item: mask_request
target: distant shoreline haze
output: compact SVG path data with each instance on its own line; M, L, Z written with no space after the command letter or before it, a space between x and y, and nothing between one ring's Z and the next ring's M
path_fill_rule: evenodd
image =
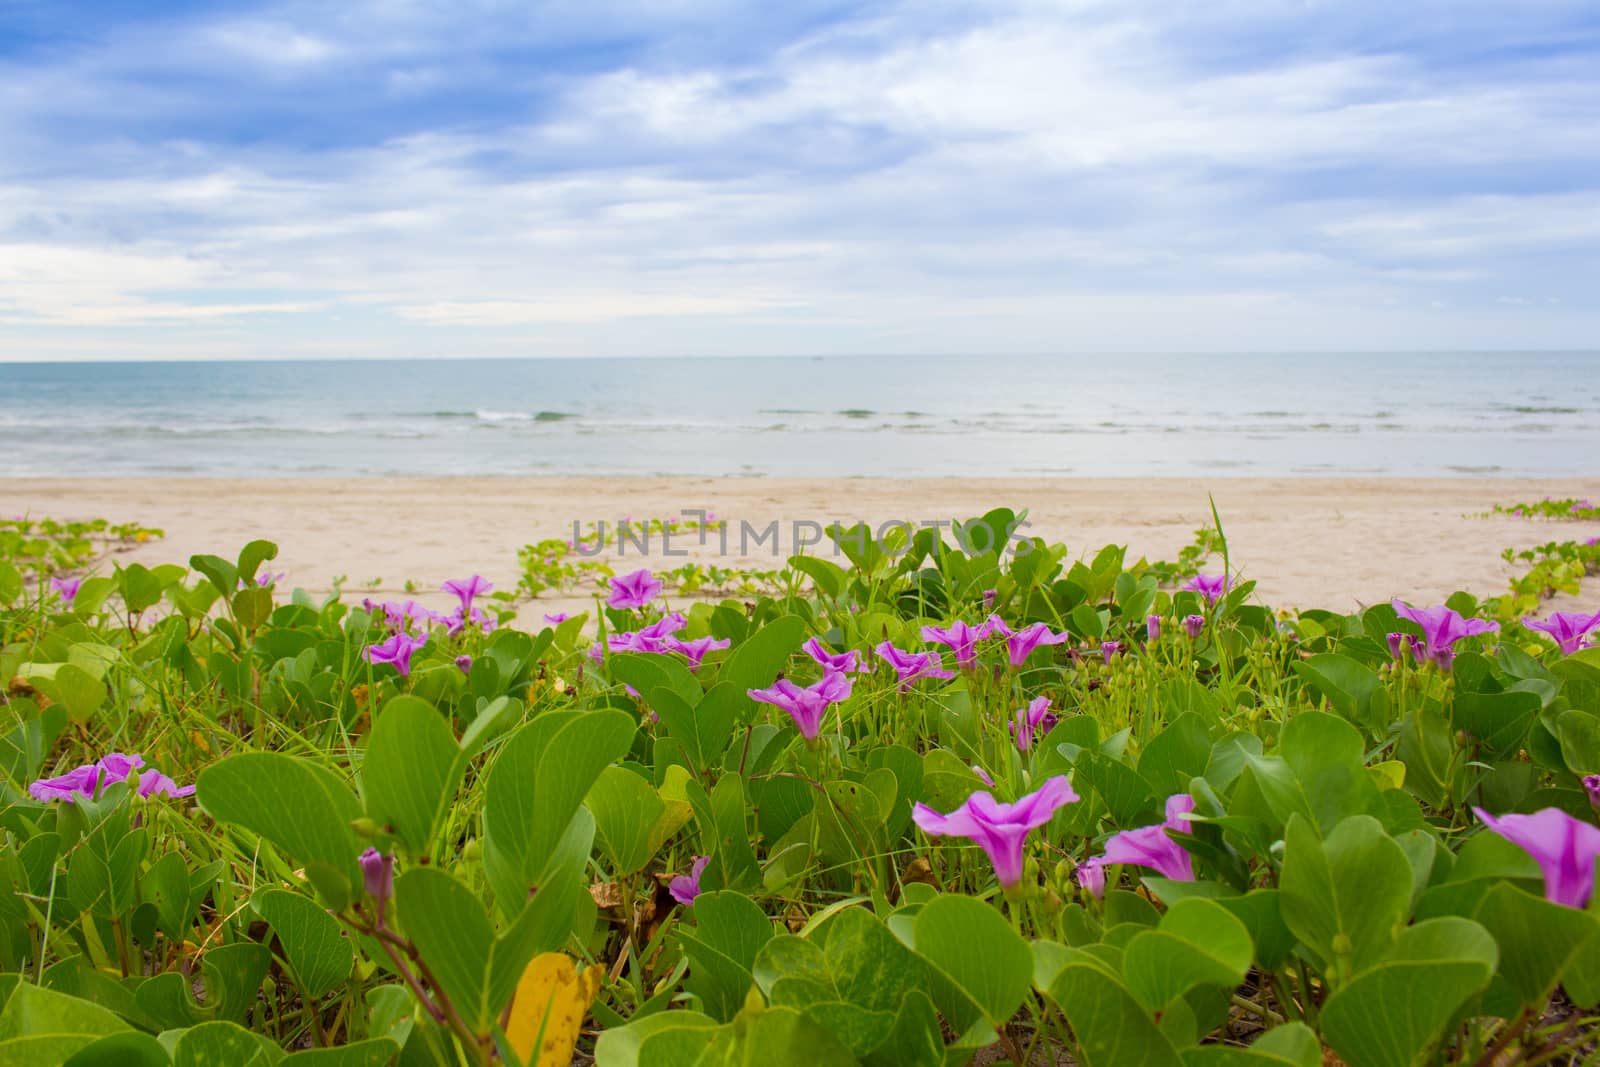
M607 474L829 476L1555 476L1592 474L1600 451L1600 352L1512 352L1504 353L1402 353L530 359L39 363L0 365L0 475L281 476Z

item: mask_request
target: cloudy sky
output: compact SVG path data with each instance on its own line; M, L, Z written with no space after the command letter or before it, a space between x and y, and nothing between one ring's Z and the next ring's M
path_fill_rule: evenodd
M1600 348L1600 10L1592 0L1274 2L1150 0L1039 2L668 0L233 3L0 1L0 359L179 358L1521 348Z

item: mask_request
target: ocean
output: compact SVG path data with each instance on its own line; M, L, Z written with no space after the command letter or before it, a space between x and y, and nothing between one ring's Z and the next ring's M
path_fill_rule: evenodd
M0 475L290 476L538 474L853 476L1591 476L1600 471L1600 353L1364 354L572 359L299 362L0 364Z

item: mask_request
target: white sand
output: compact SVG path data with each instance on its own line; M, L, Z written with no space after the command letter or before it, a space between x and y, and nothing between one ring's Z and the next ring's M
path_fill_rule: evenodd
M183 562L199 551L231 557L249 539L265 536L281 546L273 571L287 572L287 584L326 591L335 575L348 575L347 592L363 595L367 581L381 578L374 595L403 595L406 579L429 591L446 579L480 572L508 591L518 583L518 546L545 537L570 537L573 521L660 518L702 508L736 524L743 519L760 531L778 519L787 549L793 523L969 518L999 505L1030 511L1028 533L1066 542L1074 558L1112 541L1128 545L1131 557L1171 558L1211 516L1207 493L1215 495L1236 569L1258 582L1258 596L1271 605L1347 609L1396 596L1432 604L1458 588L1484 596L1504 592L1511 570L1499 559L1502 548L1600 535L1600 525L1471 517L1495 504L1572 495L1600 499L1600 480L1302 479L816 480L613 478L311 479L0 479L0 515L21 512L64 519L102 517L165 528L166 536L118 557L148 563ZM716 559L715 544L702 548L686 537L671 547L704 561L774 567L782 562L763 544L742 559ZM655 542L653 558L609 556L619 571L667 561ZM587 599L545 595L540 610L582 609ZM1600 609L1600 577L1588 583L1575 605Z

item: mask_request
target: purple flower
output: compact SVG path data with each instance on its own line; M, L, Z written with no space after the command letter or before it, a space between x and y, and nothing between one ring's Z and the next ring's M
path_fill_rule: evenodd
M1047 697L1041 696L1033 699L1026 708L1018 709L1009 725L1019 751L1026 752L1030 751L1036 738L1042 739L1057 723L1057 717L1050 712L1051 700Z
M821 680L808 687L802 687L787 679L779 679L768 689L751 689L746 692L752 700L777 707L789 714L803 737L809 742L817 739L822 716L831 704L850 696L852 688L851 680L841 672L826 671Z
M1555 612L1547 622L1529 617L1522 618L1523 624L1530 629L1541 631L1555 640L1563 654L1570 655L1583 647L1585 637L1592 631L1600 627L1600 610L1591 616L1581 613Z
M1056 634L1051 632L1047 624L1040 622L1035 622L1006 638L1009 662L1013 668L1020 668L1034 649L1042 645L1059 645L1069 640L1070 636L1067 632Z
M1122 650L1122 643L1117 641L1104 641L1099 650L1104 663L1109 665L1113 657Z
M1388 632L1385 637L1392 657L1398 660L1403 658L1410 646L1410 636L1401 632Z
M544 614L543 619L547 624L554 625L558 625L571 617L570 613L558 612Z
M958 667L964 670L972 667L975 663L977 642L993 633L998 619L992 618L974 628L962 620L957 620L948 627L924 626L920 630L924 640L945 645L954 651Z
M94 763L81 766L58 776L37 780L29 786L29 792L36 800L74 802L78 796L93 797L99 789L128 779L144 765L139 754L130 755L114 752ZM173 780L155 769L147 769L135 780L137 793L144 798L156 795L178 798L190 797L195 791L194 785L179 787Z
M1155 614L1147 615L1146 624L1147 641L1152 642L1159 640L1161 634L1162 624L1162 616Z
M838 671L844 673L858 673L869 669L861 664L860 653L854 649L839 653L832 653L817 637L812 637L801 646L813 659L826 670Z
M1591 806L1600 811L1600 774L1590 774L1583 778L1582 782Z
M946 679L955 677L954 672L943 670L941 657L935 652L908 652L897 649L887 640L875 646L876 655L892 666L898 675L900 693L908 692L917 679L925 677Z
M395 602L384 602L374 605L368 600L369 610L374 613L381 611L384 615L387 626L395 630L405 630L414 622L420 624L421 629L425 630L435 621L447 621L446 617L440 615L413 600L409 600L403 603Z
M1496 817L1474 807L1475 814L1492 831L1520 847L1535 859L1543 874L1547 899L1555 903L1581 909L1585 907L1593 893L1596 859L1600 857L1600 828L1575 818L1556 808L1545 808L1531 815L1513 814Z
M608 635L607 646L611 652L637 652L658 653L672 651L673 634L687 626L687 620L681 612L673 612L637 631L629 631Z
M442 591L455 595L459 599L462 614L470 612L475 597L489 593L493 588L492 583L477 574L463 580L446 580L441 587Z
M401 630L380 643L363 648L361 656L371 664L387 663L392 665L401 676L409 675L411 656L426 643L426 638L417 638Z
M51 587L64 602L71 604L74 600L82 584L82 578L64 578L53 577L49 580Z
M990 588L983 591L982 596L983 609L990 612L993 609L997 599L997 589Z
M1105 890L1105 860L1101 857L1094 857L1078 865L1075 872L1075 877L1079 885L1097 898L1103 898Z
M709 856L700 856L695 859L691 866L690 874L676 876L669 882L668 889L671 896L681 905L686 907L691 906L701 892L700 879L709 861Z
M394 879L393 871L394 857L392 853L380 854L376 848L368 847L359 857L365 890L376 902L379 918L381 923L386 901L392 896Z
M689 669L693 672L698 671L706 654L711 651L728 649L732 642L728 639L717 640L713 637L707 636L687 641L683 641L673 637L666 638L666 646L669 650L681 653L687 657Z
M257 579L256 583L258 587L264 588L275 585L287 577L286 572L273 573L271 572L263 572Z
M920 802L913 807L913 821L929 836L957 836L970 838L986 852L1002 886L1009 888L1020 882L1023 871L1023 847L1026 836L1032 829L1045 825L1059 808L1080 799L1064 775L1049 778L1038 790L1010 804L997 802L989 792L975 792L956 810L945 816Z
M1169 879L1180 881L1195 881L1190 854L1168 835L1167 830L1183 832L1188 829L1188 821L1183 817L1194 810L1195 802L1189 794L1174 794L1165 802L1166 819L1163 823L1118 833L1106 842L1103 863L1108 864L1131 864L1155 870Z
M648 569L641 569L629 574L616 577L612 579L607 603L614 608L625 610L647 607L662 591L663 583L654 577Z
M1185 616L1182 622L1185 631L1190 639L1197 639L1203 631L1206 621L1205 616L1198 614L1190 614Z
M984 768L978 764L973 764L971 768L975 775L987 786L992 789L996 786L992 778Z
M1499 624L1476 619L1465 619L1452 609L1442 605L1425 610L1414 608L1395 598L1391 604L1400 616L1418 625L1423 631L1423 641L1419 644L1413 642L1412 651L1419 664L1427 660L1435 662L1441 669L1449 670L1454 660L1454 644L1464 637L1499 631Z
M454 663L463 674L470 674L473 660L470 655L463 654L455 658Z
M1600 546L1600 536L1596 536L1585 541L1584 544L1587 546Z
M1197 574L1182 588L1193 591L1202 595L1208 603L1214 603L1226 593L1230 584L1226 575L1209 576L1201 574Z

